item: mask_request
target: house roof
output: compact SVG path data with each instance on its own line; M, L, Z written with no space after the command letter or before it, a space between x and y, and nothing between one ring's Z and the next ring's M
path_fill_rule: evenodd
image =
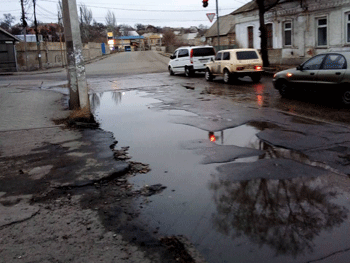
M158 33L147 33L143 34L143 37L148 38L161 38L164 36L162 34Z
M235 19L233 15L229 14L230 15L220 16L219 19L219 30L220 36L226 35L229 33L235 32L234 31ZM209 28L205 34L205 37L213 37L217 36L217 19L214 24Z
M142 36L120 36L115 39L126 40L141 39L144 39L144 37Z
M19 41L20 43L21 40L15 36L11 34L5 30L0 27L0 32L11 38L16 41Z
M182 38L186 40L193 40L197 37L198 33L186 33L188 34L183 34Z
M258 9L258 6L255 0L252 1L247 3L241 7L232 12L231 15L235 15L240 13L247 12L257 9Z
M258 6L255 0L253 0L232 12L231 15L234 15L246 12L252 11L258 9ZM268 6L274 5L276 2L280 3L289 2L293 2L297 0L266 0L264 1L265 7Z

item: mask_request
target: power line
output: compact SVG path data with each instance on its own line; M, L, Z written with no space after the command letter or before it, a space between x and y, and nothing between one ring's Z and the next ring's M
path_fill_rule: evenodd
M80 5L84 4L86 7L95 8L106 9L111 10L109 9L124 11L144 12L157 12L168 13L166 12L172 13L191 12L205 12L214 11L217 9L195 9L189 10L191 9L183 10L179 10L153 9L138 9L128 8L108 7L104 7L100 5L86 5L85 3L81 3ZM54 2L56 1L48 0L42 0L40 1L49 2ZM227 8L224 10L234 10L238 8L236 8Z

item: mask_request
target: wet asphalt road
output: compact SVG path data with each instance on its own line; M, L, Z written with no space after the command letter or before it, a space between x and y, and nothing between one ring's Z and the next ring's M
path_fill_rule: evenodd
M347 262L350 255L349 221L350 199L350 143L349 110L337 105L331 96L299 93L294 99L281 99L277 91L273 89L270 76L264 76L260 84L253 84L248 77L228 86L220 78L208 83L200 73L191 79L181 75L171 76L166 72L166 58L154 53L137 52L118 54L87 67L88 80L91 91L90 100L94 114L104 130L112 132L118 142L116 149L129 146L128 153L134 161L149 164L151 171L127 178L135 194L147 185L161 184L167 188L147 197L138 197L130 201L135 209L127 220L131 225L123 227L117 226L121 209L112 187L106 186L102 195L92 193L86 196L86 203L109 203L101 217L106 228L124 232L132 239L139 240L141 235L139 229L146 228L157 238L173 235L185 235L208 262ZM54 79L55 75L43 75L40 80L44 81ZM62 71L55 80L65 79ZM30 76L34 80L41 78Z
M149 173L128 178L136 191L146 185L161 184L167 187L164 191L139 202L138 220L152 229L157 236L185 235L209 262L346 262L350 254L348 232L350 204L349 200L350 146L349 110L338 105L335 98L326 94L311 94L299 93L292 99L281 99L277 91L272 87L271 76L264 76L260 84L253 84L248 77L228 86L220 79L207 83L201 73L190 79L181 75L173 76L160 72L155 74L138 74L115 78L108 74L108 80L101 77L90 79L90 86L94 91L90 98L94 112L103 129L113 132L119 147L130 146L129 153L133 160L149 164L151 169Z

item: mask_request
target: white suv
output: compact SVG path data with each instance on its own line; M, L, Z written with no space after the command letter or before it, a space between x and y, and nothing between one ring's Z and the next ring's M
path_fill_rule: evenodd
M190 47L181 47L175 50L172 56L170 56L170 60L168 66L168 68L170 75L174 75L176 73L185 73L186 76L190 77L193 73L201 71L205 71L206 67L206 63L210 62L211 60L215 58L215 49L211 46L194 46Z

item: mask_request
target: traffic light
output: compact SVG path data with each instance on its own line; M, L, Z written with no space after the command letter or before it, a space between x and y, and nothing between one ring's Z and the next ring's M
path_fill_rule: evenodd
M207 7L208 5L208 0L203 0L203 7Z

